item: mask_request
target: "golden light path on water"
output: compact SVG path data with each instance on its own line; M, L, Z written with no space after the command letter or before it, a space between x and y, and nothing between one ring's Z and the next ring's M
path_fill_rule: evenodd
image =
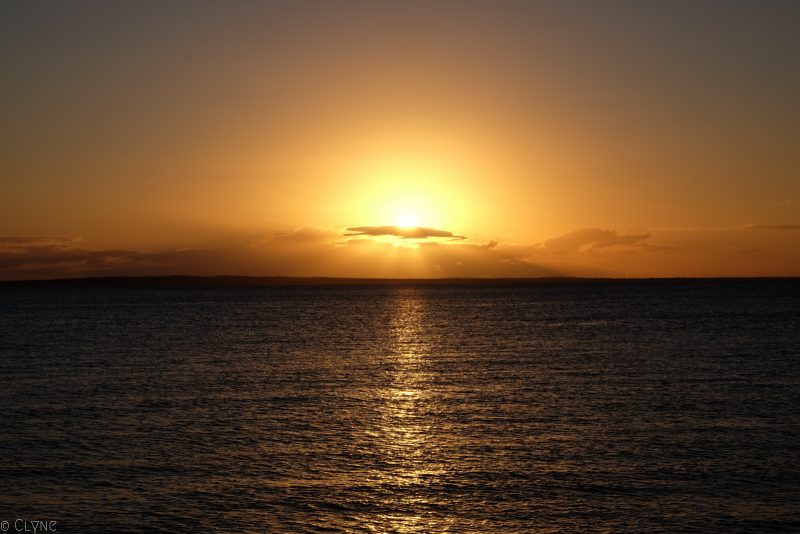
M434 525L438 531L446 530L450 522L424 515L434 505L418 491L426 487L446 472L446 464L438 460L442 446L440 431L431 410L435 374L431 364L431 344L426 326L426 302L413 288L399 288L393 306L389 331L393 341L393 350L387 357L391 373L387 385L380 394L378 410L380 414L375 431L381 460L389 468L381 470L379 484L393 488L382 507L386 512L377 517L373 515L363 517L363 523L367 528L397 532L429 532Z

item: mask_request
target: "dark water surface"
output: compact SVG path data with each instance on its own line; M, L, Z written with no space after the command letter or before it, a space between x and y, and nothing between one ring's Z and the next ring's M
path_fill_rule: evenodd
M56 520L59 532L163 531L172 532L374 531L379 532L682 531L800 531L800 285L797 281L554 284L519 286L211 288L0 288L0 521L39 520Z

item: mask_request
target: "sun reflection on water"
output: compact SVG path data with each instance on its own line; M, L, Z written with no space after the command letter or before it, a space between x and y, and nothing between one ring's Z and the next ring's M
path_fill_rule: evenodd
M445 472L444 463L437 459L440 455L439 433L434 416L434 373L431 360L431 345L426 318L426 301L412 288L401 288L394 302L389 330L393 349L386 357L388 378L387 385L379 394L379 417L375 431L378 436L377 442L382 462L387 468L380 471L378 483L385 489L384 512L378 517L365 518L365 523L398 532L429 532L432 526L429 511L436 504L429 501L429 486Z

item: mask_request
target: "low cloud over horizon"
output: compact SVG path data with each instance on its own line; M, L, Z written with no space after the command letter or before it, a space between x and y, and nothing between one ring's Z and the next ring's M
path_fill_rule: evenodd
M564 234L556 238L546 240L543 244L542 249L550 253L559 254L567 254L576 252L583 249L597 249L610 247L640 244L653 236L649 233L628 235L620 235L617 231L594 228L586 228Z
M433 242L413 248L372 240L365 232L349 236L344 241L340 232L304 226L296 230L277 232L264 237L233 239L226 245L205 249L185 249L150 251L122 250L93 250L79 245L79 240L63 238L6 238L0 241L0 279L54 278L58 277L160 275L174 274L201 275L382 277L401 278L436 277L532 277L558 274L488 246L460 242L445 244Z
M427 228L405 229L394 227L351 227L344 233L330 229L307 227L255 236L231 237L221 244L206 247L145 250L89 248L78 236L0 237L0 280L101 276L171 275L316 276L410 278L471 277L610 276L797 276L800 254L781 237L786 232L776 232L770 247L756 246L751 229L794 229L793 225L755 226L735 229L683 230L660 229L656 232L623 233L617 230L597 228L578 229L534 244L519 244L499 242L471 243L466 238L447 231ZM393 236L399 239L396 245L373 237ZM410 247L401 245L414 239L421 240ZM762 269L766 260L774 267L768 271Z

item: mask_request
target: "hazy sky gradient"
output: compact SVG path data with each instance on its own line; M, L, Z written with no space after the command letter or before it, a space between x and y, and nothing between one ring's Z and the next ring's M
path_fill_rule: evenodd
M796 2L265 2L6 2L0 5L0 177L0 279L98 274L265 274L360 276L533 276L551 273L626 276L800 275L800 4ZM433 236L418 240L389 235L345 236L348 228L381 228L411 212L425 229L468 238L457 242Z

